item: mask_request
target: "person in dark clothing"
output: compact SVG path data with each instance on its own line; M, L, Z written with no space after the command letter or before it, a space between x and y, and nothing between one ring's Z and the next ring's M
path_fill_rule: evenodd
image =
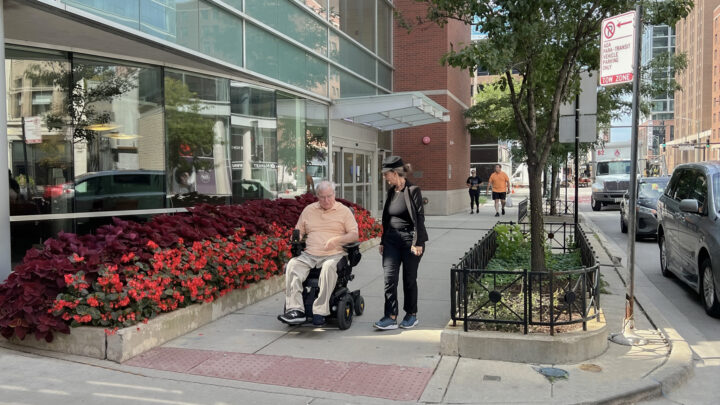
M12 172L9 168L9 189L10 201L13 202L19 200L21 195L19 183L14 179L12 175Z
M471 170L471 175L467 179L466 183L469 189L470 200L470 204L471 208L470 214L474 213L473 209L474 205L476 208L476 212L479 213L479 206L480 184L481 182L479 176L476 175L476 171L473 167Z
M404 300L403 308L406 314L399 326L403 328L411 328L417 325L417 302L418 298L417 271L428 237L424 222L423 198L419 187L410 183L406 177L410 170L410 165L406 165L399 156L390 156L383 161L383 176L390 186L386 198L382 216L383 233L379 248L381 254L385 276L385 297L384 316L374 324L375 328L385 330L397 328L398 303L397 291L400 269L402 265Z

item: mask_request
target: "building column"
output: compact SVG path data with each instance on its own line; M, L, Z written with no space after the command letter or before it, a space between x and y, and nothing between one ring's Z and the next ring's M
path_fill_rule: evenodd
M3 0L0 0L0 62L0 104L0 168L4 169L9 167L9 146L7 133L6 84L5 61L5 49ZM4 171L0 176L0 190L6 190L4 194L9 197L0 198L0 231L3 235L0 238L0 282L4 281L11 272L11 250L9 190L9 178L4 176Z

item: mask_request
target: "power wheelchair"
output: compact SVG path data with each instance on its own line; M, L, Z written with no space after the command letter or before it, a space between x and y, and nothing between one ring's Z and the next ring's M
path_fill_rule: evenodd
M359 316L364 312L365 304L359 290L350 291L347 286L349 282L353 280L352 268L358 264L362 255L359 250L360 241L342 245L347 254L337 264L337 272L338 278L329 302L330 314L326 316L326 320L336 319L339 329L344 330L352 326L353 314ZM319 293L319 282L320 268L316 267L311 269L303 284L303 290L302 294L306 322L312 322L313 317L312 306ZM299 230L294 229L291 239L291 249L292 257L298 257L305 248L305 242L300 240Z

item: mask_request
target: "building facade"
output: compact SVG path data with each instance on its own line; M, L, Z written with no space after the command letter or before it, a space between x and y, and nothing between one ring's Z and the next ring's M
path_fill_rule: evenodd
M20 188L19 197L10 204L10 237L13 262L19 260L28 248L62 232L86 233L116 217L142 220L156 214L178 211L200 202L220 204L238 203L248 199L292 197L311 190L317 182L328 178L337 184L336 196L361 204L376 214L382 207L384 185L379 176L379 164L392 148L393 130L448 120L447 110L421 93L393 93L393 1L385 0L7 0L3 2L7 109L7 165Z
M701 0L695 2L694 8L686 18L676 24L676 52L687 54L687 69L676 73L676 79L683 90L674 92L674 124L673 139L666 142L665 154L668 172L681 163L701 161L708 156L704 146L710 136L712 121L712 97L713 41L713 10L720 4L719 0Z
M641 168L649 173L662 173L667 171L662 148L665 143L674 139L674 92L665 92L661 94L653 94L648 100L651 106L650 114L645 119L639 129L639 155ZM647 65L654 58L662 55L675 53L675 27L664 25L647 26L644 31L642 39L642 53L641 57L643 65ZM670 68L660 71L656 69L649 72L653 81L668 81L674 73Z
M417 27L410 32L396 24L393 39L394 47L393 64L395 68L394 90L400 92L419 92L429 97L449 111L449 122L432 124L416 128L393 131L393 151L413 165L412 182L420 185L428 202L425 207L426 213L433 215L445 215L464 211L467 206L467 188L466 183L470 166L470 137L463 114L470 104L470 78L467 71L439 64L440 58L452 45L461 46L470 42L470 27L458 21L449 21L444 27L428 24ZM406 21L415 21L417 17L425 17L428 7L411 0L397 0L393 3L401 10Z

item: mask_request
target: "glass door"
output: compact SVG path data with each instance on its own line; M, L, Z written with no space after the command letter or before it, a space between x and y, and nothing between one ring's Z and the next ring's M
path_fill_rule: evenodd
M338 147L333 149L333 181L336 185L336 197L351 201L370 210L371 198L373 169L371 152Z

